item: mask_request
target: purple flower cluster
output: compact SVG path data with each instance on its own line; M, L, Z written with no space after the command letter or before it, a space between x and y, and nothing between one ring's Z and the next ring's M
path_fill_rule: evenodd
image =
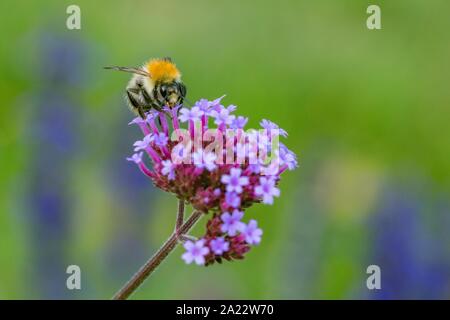
M278 135L286 137L287 133L271 121L263 120L260 125L265 134L256 136L255 140L251 134L257 130L244 130L249 118L234 115L237 106L231 105L225 108L221 103L221 98L211 101L200 99L191 109L177 107L159 112L150 112L146 119L137 118L130 122L140 127L144 135L143 139L134 143L135 154L126 159L134 162L145 175L149 177L158 188L173 194L192 205L196 209L212 216L208 221L205 235L199 241L186 241L184 245L186 251L182 257L187 264L194 262L199 265L208 265L216 261L242 259L251 246L260 244L262 233L255 220L243 221L244 211L255 203L273 204L274 198L280 196L278 185L281 174L287 170L293 170L298 166L295 154L284 145L278 142ZM143 159L144 151L153 163L151 170L145 163ZM215 138L215 145L212 149L211 136ZM180 124L187 123L187 128L183 129ZM251 161L251 156L255 156L257 161ZM221 150L218 146L226 148Z

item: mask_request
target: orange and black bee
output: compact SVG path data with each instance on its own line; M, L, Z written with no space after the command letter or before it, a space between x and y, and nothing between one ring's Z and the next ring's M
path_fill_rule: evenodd
M182 103L186 95L186 88L181 79L181 73L171 59L169 57L152 59L139 68L113 66L104 68L134 73L126 88L126 98L132 111L143 118L145 118L145 113L153 109L160 111L166 106L170 108Z

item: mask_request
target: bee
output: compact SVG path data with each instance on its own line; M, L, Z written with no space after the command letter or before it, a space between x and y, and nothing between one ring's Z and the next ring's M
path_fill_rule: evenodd
M126 87L126 96L130 109L137 115L145 120L145 113L153 109L161 112L165 106L172 108L178 104L182 104L186 94L186 87L181 80L181 73L169 57L152 59L147 62L140 68L111 66L104 68L133 73L133 75Z

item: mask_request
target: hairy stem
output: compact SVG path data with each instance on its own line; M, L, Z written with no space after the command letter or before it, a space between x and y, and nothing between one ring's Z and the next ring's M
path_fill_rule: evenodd
M184 221L184 212L185 204L184 200L179 199L178 204L178 210L176 224L175 231L178 233Z
M178 230L175 230L162 246L141 268L113 297L113 300L124 300L134 293L139 286L146 280L173 250L176 246L181 236L187 233L194 225L202 215L203 213L199 211L194 211L184 224L182 224ZM184 202L183 204L183 210L184 208Z

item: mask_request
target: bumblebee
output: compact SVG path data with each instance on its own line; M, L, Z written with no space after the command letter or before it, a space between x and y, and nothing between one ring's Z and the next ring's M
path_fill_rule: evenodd
M104 68L133 73L133 75L126 88L126 98L131 110L136 114L145 119L145 113L153 109L161 112L165 106L172 108L177 105L182 103L186 95L186 88L181 79L181 73L171 59L169 57L152 59L139 68L111 66Z

